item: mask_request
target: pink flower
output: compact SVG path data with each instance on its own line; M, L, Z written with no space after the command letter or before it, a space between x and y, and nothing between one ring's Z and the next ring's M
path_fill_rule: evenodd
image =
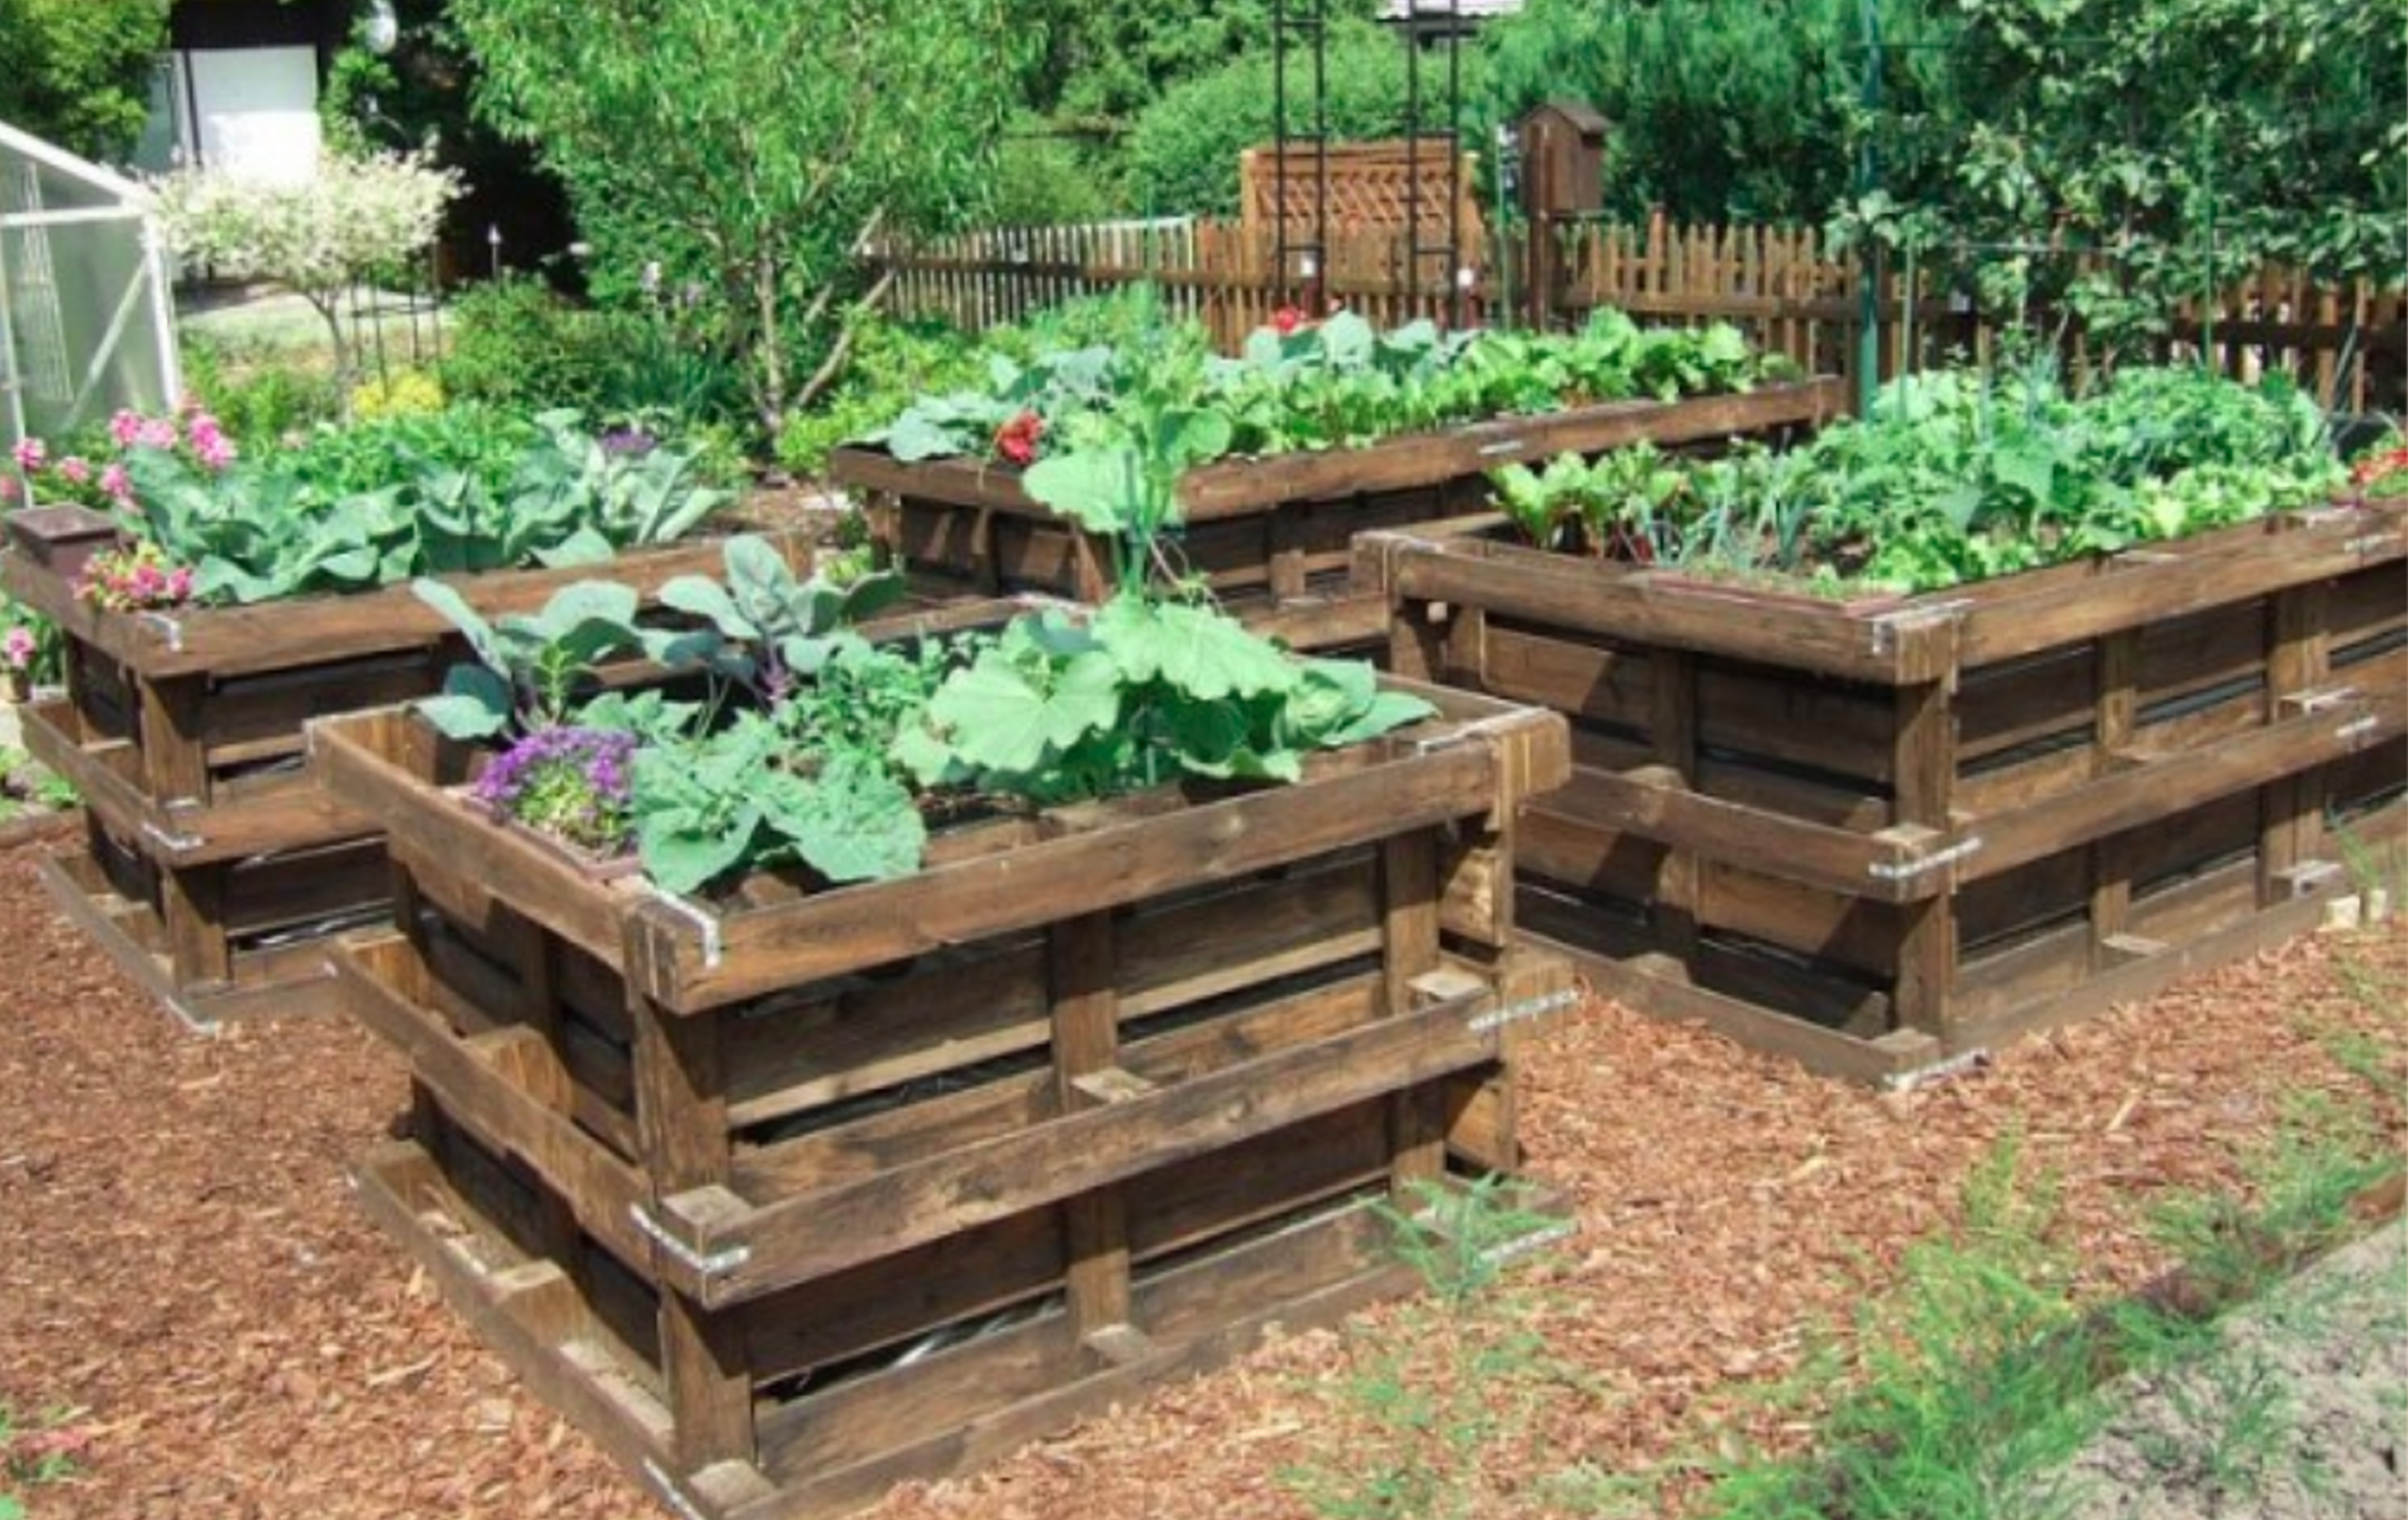
M204 438L196 436L193 442L194 452L202 463L209 469L223 471L236 458L236 449L232 440L213 430Z
M99 484L102 491L118 502L130 502L134 493L132 483L126 467L120 463L112 463L104 469L99 478Z
M36 653L36 641L31 630L22 626L9 628L4 639L0 637L0 655L4 655L9 665L19 671L30 669Z
M143 447L163 450L171 450L176 447L180 437L175 423L171 418L139 422L134 442Z
M121 409L114 414L109 424L111 439L121 449L131 447L140 436L145 422L139 415L129 409Z
M35 438L21 438L11 453L15 462L21 470L30 473L38 472L43 469L47 459L46 448L42 439Z
M90 465L82 456L71 456L62 459L57 466L57 473L70 484L81 486L88 484L92 477L92 470Z
M189 599L192 594L194 573L189 566L179 566L169 574L166 587L168 599L178 602Z

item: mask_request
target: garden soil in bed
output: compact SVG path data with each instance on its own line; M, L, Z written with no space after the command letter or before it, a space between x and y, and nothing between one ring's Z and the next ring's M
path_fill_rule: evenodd
M615 1520L665 1513L577 1434L515 1386L352 1203L343 1169L386 1132L406 1098L401 1068L366 1036L335 1019L243 1027L207 1040L186 1035L50 912L25 848L0 855L0 1399L23 1413L66 1405L90 1439L81 1480L30 1493L31 1515L254 1520ZM2401 1028L2363 994L2408 980L2408 938L2394 928L2314 939L2181 984L2154 1003L2009 1052L1992 1068L1913 1096L1883 1096L1813 1078L1715 1038L1594 1004L1536 1046L1525 1124L1534 1171L1564 1189L1580 1229L1540 1266L1552 1350L1592 1375L1547 1401L1534 1433L1547 1453L1535 1469L1624 1470L1689 1449L1706 1419L1752 1408L1751 1386L1791 1368L1810 1328L1845 1313L1851 1278L1949 1219L1966 1172L2010 1135L2061 1184L2098 1291L2136 1285L2163 1267L2142 1227L2152 1197L2234 1179L2236 1148L2271 1132L2285 1090L2352 1087L2316 1032L2350 1027L2383 1040L2401 1089ZM1162 1391L959 1483L900 1491L875 1515L1128 1520L1207 1512L1222 1520L1309 1514L1277 1475L1338 1454L1342 1335L1321 1331L1282 1341L1220 1374ZM1504 1442L1500 1463L1530 1460Z

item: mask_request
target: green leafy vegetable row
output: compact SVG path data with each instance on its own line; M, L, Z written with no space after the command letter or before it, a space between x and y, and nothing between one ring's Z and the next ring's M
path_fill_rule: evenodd
M927 840L926 812L951 805L1047 805L1191 778L1296 780L1306 751L1352 744L1430 715L1427 704L1379 688L1368 664L1293 660L1209 605L1124 596L1087 619L1056 611L1023 616L1000 630L907 644L872 644L848 624L884 604L898 588L889 577L842 587L796 577L764 541L730 539L724 581L685 577L664 588L663 601L689 618L677 627L642 627L634 591L602 581L565 588L541 612L487 622L443 583L420 581L418 593L463 630L479 663L457 668L420 711L449 736L559 755L565 731L629 736L633 775L624 788L627 830L646 869L662 887L686 893L751 869L800 865L835 883L905 876L919 867ZM704 680L701 700L592 690L598 665L638 653ZM618 778L585 777L597 803Z
M1807 445L1781 454L1748 447L1717 460L1679 459L1644 445L1587 462L1567 455L1536 471L1517 464L1490 473L1497 503L1535 545L1650 563L1802 577L1836 589L1910 592L1933 589L2202 530L2327 499L2345 480L2319 407L2283 376L2250 387L2191 368L2129 368L2092 394L2076 398L2045 366L1997 377L1948 371L1902 378L1886 388L1868 418L1829 427Z
M1214 355L1195 325L1162 326L1137 341L1046 349L1030 355L990 354L987 385L923 399L866 439L907 462L948 456L997 456L1015 464L1030 464L1039 453L1076 449L1109 432L1139 390L1175 396L1182 407L1219 418L1228 429L1220 453L1251 456L1365 445L1392 436L1507 415L1542 413L1586 403L1739 391L1786 373L1786 362L1753 355L1738 330L1722 323L1698 330L1643 330L1620 312L1601 311L1575 335L1538 335L1473 331L1446 334L1425 320L1381 333L1359 315L1342 312L1316 324L1285 316L1280 327L1257 330L1236 359Z
M603 563L620 550L679 539L729 500L728 493L699 483L692 456L645 440L597 438L582 431L573 413L549 413L527 436L504 443L479 436L469 450L446 449L439 437L422 449L399 436L368 454L349 446L273 452L214 469L170 449L134 447L124 458L136 529L191 575L191 595L204 601L259 602L309 593L357 591L427 575L540 565Z

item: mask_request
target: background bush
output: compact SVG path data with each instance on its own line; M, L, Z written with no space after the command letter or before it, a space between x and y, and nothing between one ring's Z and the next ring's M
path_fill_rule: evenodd
M1274 125L1273 56L1261 47L1210 72L1171 87L1140 116L1122 155L1126 201L1135 211L1159 215L1233 213L1238 207L1240 152L1270 142ZM1397 37L1370 23L1348 23L1332 27L1326 63L1326 98L1329 128L1334 138L1393 136L1404 126L1407 82L1405 51ZM1290 131L1309 127L1309 64L1300 57L1292 59ZM1480 59L1469 51L1463 58L1466 98L1479 94ZM1422 80L1425 90L1443 89L1444 56L1432 55ZM1443 115L1443 104L1426 99L1426 116L1433 121Z

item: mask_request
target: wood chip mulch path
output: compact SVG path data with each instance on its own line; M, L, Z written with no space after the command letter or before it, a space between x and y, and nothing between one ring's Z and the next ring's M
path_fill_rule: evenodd
M293 1022L193 1038L148 1002L49 909L22 847L0 856L0 1401L24 1415L63 1407L89 1440L81 1479L28 1493L32 1516L207 1520L642 1520L666 1513L566 1423L519 1390L353 1206L344 1167L389 1130L406 1088L396 1061L341 1021ZM2009 1051L1991 1068L1914 1096L1882 1096L1810 1078L1699 1032L1648 1023L1600 1002L1539 1044L1526 1113L1534 1169L1570 1196L1581 1228L1543 1267L1552 1350L1591 1375L1545 1405L1536 1429L1555 1463L1619 1471L1691 1450L1709 1421L1748 1409L1745 1389L1792 1368L1811 1328L1845 1315L1854 1283L1949 1218L1968 1171L2012 1136L2029 1162L2056 1176L2099 1287L2135 1284L2162 1266L2142 1231L2150 1198L2236 1178L2236 1150L2270 1133L2287 1092L2365 1090L2331 1058L2322 1037L2345 1027L2381 1041L2396 1094L2408 1081L2399 992L2408 982L2408 936L2393 928L2322 937L2184 982L2151 1004ZM961 1483L900 1490L874 1515L1007 1520L1298 1517L1310 1513L1279 1478L1295 1463L1331 1459L1329 1386L1343 1362L1340 1337L1318 1331L1283 1339L1232 1368L1127 1406Z

